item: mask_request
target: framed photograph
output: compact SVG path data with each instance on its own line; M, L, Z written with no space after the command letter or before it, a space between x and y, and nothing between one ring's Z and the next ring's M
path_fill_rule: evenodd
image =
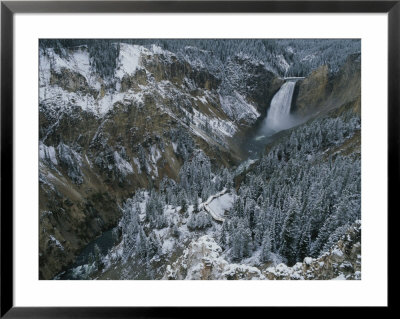
M388 307L388 236L389 212L395 210L399 171L399 26L400 4L394 1L1 1L1 317L176 317L188 315L189 307L221 307L212 310L222 315L225 307L286 307L337 306Z

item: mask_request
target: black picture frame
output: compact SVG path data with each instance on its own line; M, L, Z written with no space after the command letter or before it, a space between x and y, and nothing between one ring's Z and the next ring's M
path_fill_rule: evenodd
M13 300L13 159L13 22L15 13L124 13L128 12L175 13L209 13L236 12L255 13L259 12L280 13L388 13L388 130L388 217L398 212L399 161L400 127L398 123L399 117L400 77L400 1L360 1L1 1L1 283L1 317L13 318L98 318L166 317L172 318L210 313L210 309L203 309L199 312L182 308L141 308L125 307L121 308L95 307L86 308L72 307L57 308L37 307L32 308L14 307ZM227 310L223 308L212 309L213 315L223 315ZM247 313L246 309L242 308L235 311L238 315ZM306 309L295 309L297 315ZM390 309L390 297L386 308Z

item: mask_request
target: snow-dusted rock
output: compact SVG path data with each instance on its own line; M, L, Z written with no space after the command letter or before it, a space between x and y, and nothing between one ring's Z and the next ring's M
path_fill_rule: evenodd
M205 235L196 240L191 242L181 257L171 265L168 265L165 273L163 279L176 280L191 279L200 280L249 279L266 279L258 268L241 264L231 264L221 257L222 249L215 241L215 240L207 235Z

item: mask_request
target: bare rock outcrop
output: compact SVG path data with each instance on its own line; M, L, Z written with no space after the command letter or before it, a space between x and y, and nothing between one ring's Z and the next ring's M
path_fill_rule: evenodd
M177 259L172 265L168 265L163 279L174 280L210 280L257 279L265 279L258 268L241 264L231 264L222 257L221 258L222 249L214 240L214 239L206 235L201 237L197 240L190 243L188 247L184 252L182 256Z

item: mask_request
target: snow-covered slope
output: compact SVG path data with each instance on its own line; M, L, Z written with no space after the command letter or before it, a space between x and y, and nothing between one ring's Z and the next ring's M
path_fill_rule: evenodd
M237 93L235 100L230 100L225 96L220 97L213 92L218 87L213 84L213 88L207 87L207 78L204 89L199 91L198 81L205 81L197 77L212 77L205 68L201 69L178 60L175 55L156 46L148 48L136 45L121 44L119 54L118 61L112 85L105 79L95 72L91 65L89 52L85 46L71 49L66 56L62 57L51 48L41 51L39 72L40 84L40 103L46 106L55 107L59 110L65 110L78 105L82 110L90 112L98 116L103 116L113 109L117 103L143 103L143 95L151 94L162 99L178 94L184 99L186 104L190 104L196 109L198 104L215 107L221 111L219 104L221 99L222 109L229 119L221 118L211 109L211 114L203 114L206 120L199 117L193 121L199 126L208 120L219 121L217 125L210 126L216 134L231 135L235 130L235 124L228 122L244 119L250 124L260 115L256 110L256 105L246 101L246 97ZM167 74L174 68L188 68L180 74ZM218 131L217 126L232 126L231 132L227 134L225 130ZM138 71L141 71L142 83L135 76Z

